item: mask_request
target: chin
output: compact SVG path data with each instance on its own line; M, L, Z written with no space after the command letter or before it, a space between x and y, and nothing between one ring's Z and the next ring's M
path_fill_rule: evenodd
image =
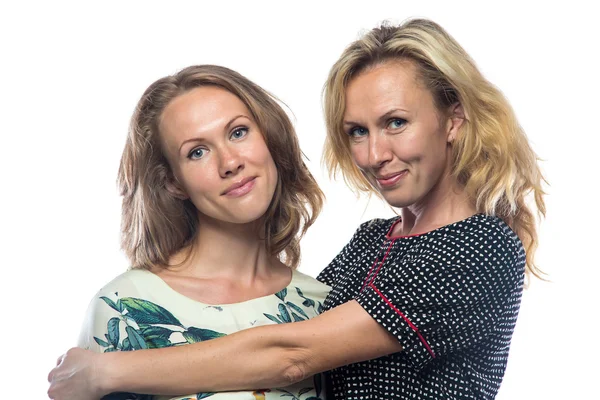
M263 214L257 213L258 214L247 215L243 215L235 216L231 222L236 224L245 225L254 223L260 220L264 215L264 212Z
M416 197L403 195L399 193L387 192L389 193L380 193L383 197L386 202L391 206L395 208L403 208L408 207L416 203L418 199Z
M255 222L259 220L264 216L268 209L269 203L259 205L255 204L243 208L245 209L237 209L236 212L231 214L228 222L239 224L247 224Z
M263 198L249 197L236 204L221 204L216 207L204 208L206 209L198 208L199 214L212 220L217 223L221 222L231 224L238 224L243 225L255 222L263 218L269 207L270 203L269 198Z

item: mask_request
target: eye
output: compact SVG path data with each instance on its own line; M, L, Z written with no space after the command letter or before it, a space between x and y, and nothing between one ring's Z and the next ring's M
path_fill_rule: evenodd
M205 156L206 150L202 148L195 148L189 153L188 158L193 160L197 160L202 158L203 157Z
M349 136L350 136L354 138L358 138L366 136L368 134L368 130L362 127L357 127L350 129L349 134Z
M240 128L235 128L232 132L230 136L230 138L235 140L240 139L244 137L248 134L248 128L244 127L238 127Z
M390 129L397 129L401 128L405 125L407 121L405 119L399 118L394 118L389 122L388 127Z

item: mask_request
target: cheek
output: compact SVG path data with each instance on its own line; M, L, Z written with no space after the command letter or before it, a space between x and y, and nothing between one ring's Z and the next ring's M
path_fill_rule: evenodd
M424 150L424 158L428 160L434 167L445 165L448 154L448 148L446 138L444 132L436 132L427 143L423 146Z
M445 141L441 140L438 134L424 132L420 130L395 137L392 141L392 150L395 156L400 160L409 165L418 166L422 169L427 171L438 168L436 166L445 164Z
M239 148L240 156L245 160L250 163L259 165L261 164L265 165L271 157L269 150L266 144L265 140L260 132L256 131L253 135L249 137L243 142L239 143Z
M368 146L366 141L358 143L350 143L350 151L351 157L353 161L359 168L363 169L367 169L369 164Z
M269 184L274 187L277 183L278 175L277 168L266 144L263 140L257 140L252 146L248 146L244 153L243 157L252 167L251 172L256 172L254 168L257 168L265 173L268 179Z
M445 171L447 162L447 155L443 147L441 147L436 143L430 143L428 147L424 148L419 158L417 173L421 182L427 185L431 185L438 181Z
M270 153L267 152L267 154L265 158L265 162L267 167L268 174L270 178L270 179L275 186L276 182L277 184L278 174L277 168L273 159L270 154Z
M265 143L261 141L258 141L250 146L244 149L242 156L247 162L255 166L261 167L265 167L270 170L272 166L274 169L274 162L268 149Z
M191 197L203 196L205 194L215 189L218 185L217 179L214 178L218 176L218 172L212 162L207 162L202 165L191 163L180 171L180 175L179 179L184 188Z
M415 136L399 134L400 135L392 137L391 141L391 150L394 156L403 163L410 164L419 162L423 154L423 148Z

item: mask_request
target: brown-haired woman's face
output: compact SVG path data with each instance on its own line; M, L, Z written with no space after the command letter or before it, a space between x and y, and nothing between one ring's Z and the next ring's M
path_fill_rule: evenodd
M180 196L190 199L203 216L231 223L247 223L255 221L264 215L273 197L277 182L277 170L263 137L245 104L237 97L231 93L218 87L207 86L194 89L179 96L169 103L163 112L159 126L160 134L169 163L179 184L175 189Z
M405 207L426 201L429 195L447 175L451 153L449 144L456 132L453 120L441 118L431 94L417 79L415 66L410 62L393 61L376 66L361 73L350 81L346 90L346 104L344 118L344 131L349 135L351 155L354 161L367 177L378 189L388 203L395 207Z

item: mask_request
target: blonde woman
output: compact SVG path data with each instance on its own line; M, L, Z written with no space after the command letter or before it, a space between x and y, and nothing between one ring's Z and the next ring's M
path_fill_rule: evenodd
M297 236L312 224L322 207L322 193L304 164L292 124L283 110L266 91L234 71L218 66L204 65L190 67L153 83L142 96L135 112L121 162L118 181L123 196L122 245L133 267L103 287L93 298L80 337L79 346L100 353L170 347L209 340L255 326L305 320L317 315L330 288L295 270L300 256ZM211 391L167 398L188 399L206 398L215 399L278 398L282 395L323 397L321 382L308 379L289 387L222 393ZM166 397L124 393L108 396L113 399L157 399Z
M70 350L49 377L59 398L97 398L116 389L159 393L201 390L223 390L289 384L323 371L328 371L330 397L336 399L494 399L503 377L526 274L541 275L532 262L537 242L535 212L544 213L542 178L536 158L507 101L495 87L484 78L466 52L439 25L427 20L412 20L400 25L377 27L349 46L332 68L325 89L325 108L328 132L324 156L332 174L340 171L355 189L380 195L389 205L402 209L400 217L364 223L350 242L318 278L333 288L324 305L327 312L315 318L294 324L259 327L208 342L185 347L100 356L77 349Z

